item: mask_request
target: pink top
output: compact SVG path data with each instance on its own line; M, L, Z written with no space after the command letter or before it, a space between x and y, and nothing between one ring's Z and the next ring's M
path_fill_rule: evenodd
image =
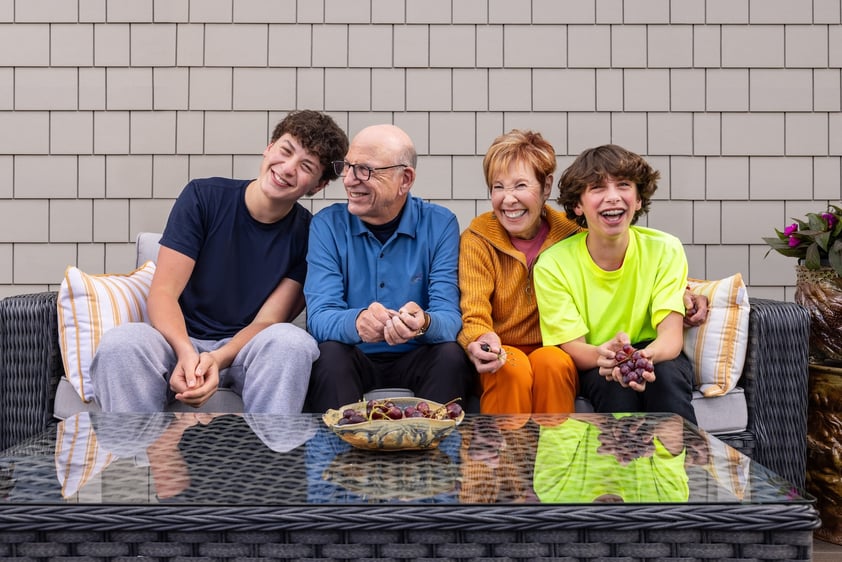
M539 230L534 238L528 240L509 236L514 247L525 255L528 267L531 268L538 256L539 251L549 232L549 226L546 220L542 219Z

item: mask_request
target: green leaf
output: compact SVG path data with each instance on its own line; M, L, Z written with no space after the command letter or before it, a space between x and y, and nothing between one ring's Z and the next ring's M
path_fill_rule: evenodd
M776 234L780 240L784 240L784 241L788 240L788 234L787 236L784 232L777 229L775 229Z
M782 240L777 238L765 237L763 239L769 246L771 251L773 250L785 256L799 258L803 257L805 251L803 245L796 248L790 248L786 239Z
M778 238L766 237L761 238L769 245L774 248L788 245L784 239Z
M823 232L815 236L815 241L818 245L823 251L827 252L828 245L830 241L831 232Z
M799 230L805 229L809 229L809 224L806 222L802 220L796 218L792 218L799 226Z
M836 239L828 252L828 256L829 262L838 275L842 276L842 240Z
M821 218L819 214L813 213L808 213L807 215L809 222L809 226L810 230L819 231L823 231L826 227L825 221Z
M812 243L807 249L805 257L805 266L809 269L819 269L821 265L821 257L817 243Z

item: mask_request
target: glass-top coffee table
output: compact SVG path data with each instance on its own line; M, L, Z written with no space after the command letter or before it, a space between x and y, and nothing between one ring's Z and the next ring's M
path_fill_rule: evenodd
M819 524L814 498L681 418L670 414L498 416L470 415L434 449L419 451L376 451L355 449L337 437L316 415L82 414L71 417L46 433L0 453L0 558L123 558L145 556L160 559L457 559L730 559L811 560L812 532Z

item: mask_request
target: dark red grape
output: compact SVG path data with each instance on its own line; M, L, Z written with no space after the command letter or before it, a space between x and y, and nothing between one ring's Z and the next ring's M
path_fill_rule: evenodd
M644 383L644 372L654 372L654 366L651 361L642 355L640 351L635 349L626 343L623 348L615 353L615 358L622 377L623 382L627 384L631 382Z
M461 406L457 403L451 403L446 406L447 415L449 419L457 419L461 415L463 410Z

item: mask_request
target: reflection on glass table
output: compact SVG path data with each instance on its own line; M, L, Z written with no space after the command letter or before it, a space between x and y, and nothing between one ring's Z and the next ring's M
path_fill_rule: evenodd
M426 504L588 504L598 502L719 504L811 503L814 499L720 441L672 414L496 416L470 415L434 449L419 451L376 451L355 449L340 439L315 415L185 414L179 413L126 415L81 413L64 421L47 433L0 453L0 504L155 504L159 503L253 505L417 503Z
M654 418L632 414L619 415L586 420L568 419L558 425L541 428L534 472L534 486L540 501L559 503L595 502L599 503L686 502L689 498L688 474L685 465L687 453L683 436L683 423L680 417Z

